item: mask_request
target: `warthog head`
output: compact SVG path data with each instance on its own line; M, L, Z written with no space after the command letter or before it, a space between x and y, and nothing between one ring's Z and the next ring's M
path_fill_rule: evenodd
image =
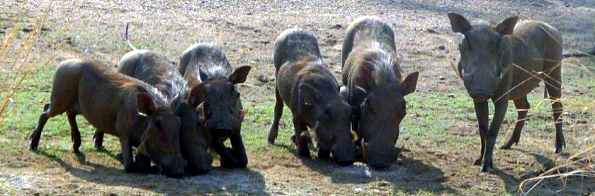
M415 91L419 72L410 73L402 82L382 86L369 91L369 92L360 87L356 86L352 89L353 92L349 93L347 87L342 87L341 92L344 97L351 96L351 101L354 108L353 124L363 140L361 145L364 160L373 168L378 169L383 169L388 167L396 160L397 156L395 145L399 135L400 127L400 123L406 114L406 105L405 96Z
M181 177L184 173L186 162L181 155L180 142L180 133L181 123L180 118L169 108L171 107L162 104L158 104L153 100L153 96L146 92L142 92L137 95L138 108L138 112L146 121L145 130L141 138L140 144L138 148L138 153L146 155L151 158L151 160L161 167L162 174L172 177Z
M464 85L468 92L475 102L485 102L486 100L495 96L498 88L503 79L506 70L512 62L512 49L510 40L508 36L513 33L513 30L518 20L518 17L511 17L505 20L496 26L484 25L471 25L463 16L453 13L448 14L453 32L461 33L465 36L459 46L460 56L460 60L458 64L458 71L464 82Z
M195 108L186 103L180 103L177 108L176 114L181 117L182 121L181 136L180 140L181 142L182 154L188 163L186 168L186 172L192 175L204 174L211 170L211 166L213 159L211 155L208 151L210 138L208 133L203 126L202 122L199 118Z
M328 157L332 153L334 160L340 165L351 165L355 158L355 146L353 143L350 124L351 110L350 105L339 96L333 99L327 100L320 100L321 93L329 93L327 92L323 92L309 85L303 85L299 97L303 98L300 100L299 106L304 107L301 111L305 113L306 118L311 118L310 122L315 122L313 129L317 136L319 151L319 156Z
M192 106L197 106L203 102L203 111L205 127L211 131L212 136L217 138L222 137L227 137L231 135L233 131L239 131L241 127L241 123L244 115L239 92L235 84L244 83L251 68L250 66L243 66L236 69L228 76L212 76L206 79L205 75L201 74L201 79L204 81L192 88L189 101Z

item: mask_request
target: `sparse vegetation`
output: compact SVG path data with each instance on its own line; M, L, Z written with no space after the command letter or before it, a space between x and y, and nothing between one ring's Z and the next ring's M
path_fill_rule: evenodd
M459 55L456 51L457 35L450 33L446 11L455 10L479 18L498 21L512 14L520 14L523 19L531 18L543 20L560 29L564 36L564 49L591 48L595 40L592 15L595 11L595 4L584 1L543 1L537 0L515 1L460 0L447 2L435 0L387 1L236 1L174 1L152 2L136 1L46 1L23 2L10 0L0 5L0 152L0 193L9 195L33 193L64 194L112 193L135 194L185 193L303 195L307 194L324 195L331 193L373 195L383 194L412 195L460 194L465 195L494 194L568 195L591 194L595 191L594 165L595 127L595 63L590 59L567 58L563 62L563 78L564 126L568 147L562 155L554 154L554 131L549 100L543 99L543 85L529 96L531 107L521 140L512 150L495 150L494 163L497 169L495 173L479 173L479 167L472 165L480 147L473 107L459 79L450 66ZM243 134L249 157L249 170L216 169L207 175L176 180L156 175L125 174L115 156L120 148L114 137L106 137L106 151L96 151L92 142L93 128L79 118L79 126L83 140L81 151L86 155L82 159L71 152L70 130L65 116L48 120L38 154L28 151L28 136L34 127L44 104L48 102L55 65L62 60L74 57L91 58L114 64L128 49L121 36L127 21L132 24L131 39L138 48L152 48L177 60L184 49L196 41L209 41L221 45L233 65L249 64L254 67L247 84L240 85L246 116L243 126ZM338 77L340 68L340 46L346 26L355 17L366 14L380 16L392 24L396 32L397 46L402 53L405 72L420 71L419 90L407 98L408 114L403 121L401 133L397 145L401 150L399 159L388 172L369 171L361 164L344 168L319 160L301 160L294 155L295 149L289 138L293 132L290 112L285 109L276 145L268 145L266 140L274 105L274 69L271 58L273 38L287 27L300 26L317 34L325 60ZM499 147L511 134L516 118L514 107L510 106L498 140Z

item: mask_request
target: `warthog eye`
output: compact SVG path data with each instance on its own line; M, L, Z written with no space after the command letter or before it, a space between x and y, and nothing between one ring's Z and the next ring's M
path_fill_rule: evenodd
M238 98L240 95L239 91L238 91L237 87L233 86L235 87L231 88L231 94L234 98Z
M162 123L158 120L157 119L154 123L157 129L161 130L162 128Z

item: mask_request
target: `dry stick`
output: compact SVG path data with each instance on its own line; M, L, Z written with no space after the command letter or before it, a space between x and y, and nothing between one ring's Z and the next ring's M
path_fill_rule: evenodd
M131 23L127 23L125 29L124 38L130 48L134 50L138 50L137 49L130 41L128 37L129 28L129 24Z
M584 69L582 70L588 71L586 72L592 76L593 75L595 75L595 72L594 74L592 70L585 65L581 63L566 63L569 65L574 65L578 67Z
M538 77L540 76L538 75L547 75L543 72L537 72L537 74L533 73L518 65L514 63L512 65L531 75L539 79L543 79ZM554 80L557 84L561 84L561 82L557 80L554 79ZM557 68L562 65L560 64L557 65L557 66L552 69L552 70ZM547 85L553 86L552 84L548 83L544 80L544 83L549 84ZM552 72L550 71L551 72L547 74L549 74Z
M560 177L562 178L566 177L571 176L577 173L576 171L581 171L581 173L585 173L588 175L578 175L580 176L591 177L595 177L595 171L585 171L578 169L577 170L570 172L556 174L546 175L553 172L558 171L562 168L566 167L584 160L590 162L593 157L586 157L575 161L571 161L567 163L553 168L543 173L539 176L532 178L527 179L521 182L519 186L519 192L523 193L523 195L527 195L544 180L549 178ZM568 158L568 160L572 160L579 156L591 152L592 154L595 150L595 146L591 146L591 147ZM532 181L538 181L526 192L524 192L523 189L527 183Z
M457 76L461 79L463 79L459 72L457 68L451 60L450 65L450 67L454 70Z
M539 72L539 74L536 74L532 73L529 71L514 63L512 63L512 65L520 69L531 75L529 78L516 85L512 88L510 89L498 98L497 97L496 102L500 100L502 98L507 95L515 89L517 88L526 82L534 78L536 78L542 80L547 85L549 85L559 89L559 88L547 82L538 76L541 75L547 75L542 72ZM554 80L554 81L559 82L561 81Z
M34 26L33 30L25 40L23 44L24 49L19 51L25 51L24 56L23 53L18 53L20 54L15 60L15 66L13 67L13 71L19 71L23 64L27 63L31 54L34 43L36 43L39 38L39 35L41 31L41 28L47 20L47 15L48 11L46 10L46 15L40 16ZM4 119L3 114L4 114L12 97L14 97L18 88L29 74L30 74L31 70L26 70L22 72L21 77L16 81L17 83L10 88L8 95L4 97L0 106L0 124ZM48 10L52 7L52 2L51 1L49 7L48 5ZM8 44L8 38L7 38L3 44ZM21 60L19 63L19 58ZM8 47L4 48L7 49ZM7 53L3 54L6 55Z
M572 53L563 54L564 59L565 58L574 57L594 57L595 55L595 48L593 48L590 52L580 51L579 51Z
M516 85L512 88L505 92L505 93L495 100L495 102L499 101L499 100L507 95L515 89L517 88L528 81L534 78L530 77L529 78L523 81Z

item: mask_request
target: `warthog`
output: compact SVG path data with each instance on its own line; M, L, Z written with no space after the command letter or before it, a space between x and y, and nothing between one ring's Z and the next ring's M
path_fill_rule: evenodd
M221 166L227 168L243 168L247 166L248 161L241 135L241 125L244 115L239 92L236 85L245 81L251 68L250 66L240 66L234 70L221 50L213 45L207 44L196 44L187 49L183 54L180 63L179 70L188 83L192 88L189 97L189 102L191 106L196 107L202 103L199 116L204 119L204 126L208 131L211 137L210 146L220 155L221 161ZM225 146L223 142L230 138L231 149Z
M561 152L565 145L560 116L562 112L561 93L561 79L562 39L559 31L544 22L534 21L525 21L517 24L518 17L510 17L495 26L485 25L471 25L463 16L450 12L449 17L453 32L463 33L465 37L459 47L461 58L458 65L458 71L463 80L468 93L473 99L481 137L481 156L475 161L476 165L482 164L481 171L487 171L493 168L492 155L498 133L506 113L508 100L513 100L518 112L518 120L511 138L502 148L507 149L513 144L518 143L529 106L527 99L527 94L538 86L539 81L544 79L546 93L552 101L553 114L556 130L556 136L555 153ZM495 113L490 125L487 99L491 99L495 105Z
M389 167L397 157L395 145L399 135L400 124L406 113L406 105L405 96L415 91L419 72L408 74L403 81L394 40L394 33L390 26L376 17L361 17L349 25L343 45L342 58L343 75L342 79L343 85L341 92L353 109L353 126L360 137L357 142L362 148L363 158L372 168L381 169Z
M183 175L185 164L180 152L179 140L180 120L167 105L163 96L153 87L143 82L116 72L110 68L97 62L74 59L62 62L56 72L54 78L50 103L45 105L37 126L31 136L30 150L37 150L42 131L48 119L52 117L66 112L70 126L74 152L80 153L79 148L81 144L80 135L76 121L76 115L81 114L99 131L119 137L122 151L123 164L126 172L144 172L150 169L151 160L161 167L163 174L172 177L179 177ZM132 147L137 147L137 153L133 160Z
M186 82L179 72L177 66L164 55L148 50L134 50L124 55L118 64L118 70L119 72L138 79L151 85L158 89L165 97L166 103L182 120L182 127L180 135L180 142L182 155L188 162L186 171L191 174L203 174L207 172L211 169L212 157L208 151L208 142L209 136L202 126L193 109L187 102L187 90ZM102 138L102 133L96 134L96 146L100 146L98 138Z
M324 62L320 53L317 41L313 33L297 29L288 29L281 33L276 40L273 57L276 70L276 85L275 89L276 99L273 122L271 126L268 139L269 143L273 144L277 136L279 121L282 115L284 102L292 110L295 135L291 138L298 148L298 155L310 158L310 152L308 146L311 140L307 130L311 128L315 131L318 147L318 158L323 159L330 158L331 152L335 161L340 165L351 165L355 157L355 147L352 140L350 125L350 117L351 111L349 106L340 95L337 81Z

